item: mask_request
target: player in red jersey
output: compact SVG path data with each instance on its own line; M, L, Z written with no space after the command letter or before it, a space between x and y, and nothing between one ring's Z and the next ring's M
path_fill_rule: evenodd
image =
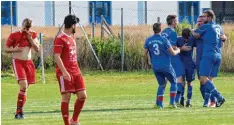
M61 111L63 119L65 125L79 125L79 122L78 117L84 105L85 100L87 96L86 93L85 83L77 62L77 56L76 43L74 37L76 23L78 23L79 19L74 15L69 15L65 17L64 22L65 28L60 35L58 35L54 43L54 48L56 67L56 76L58 80L62 97L61 104ZM74 110L72 118L71 118L69 122L69 104L71 96L71 93L76 94L77 98L75 103L74 106Z
M24 118L23 113L23 107L26 101L27 89L30 84L34 84L35 82L35 67L32 60L31 59L31 49L34 49L37 53L39 50L39 44L37 37L37 33L29 29L32 27L32 20L31 20L27 18L25 20L24 18L22 25L22 29L20 29L10 34L5 46L5 52L8 53L12 53L13 57L13 66L16 78L18 82L19 86L18 98L17 103L17 107L15 117L17 119L22 119Z

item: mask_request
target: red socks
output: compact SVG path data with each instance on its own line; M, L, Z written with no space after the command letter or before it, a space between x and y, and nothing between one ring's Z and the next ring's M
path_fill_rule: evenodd
M23 113L23 107L26 101L26 94L25 90L20 90L18 94L17 107L16 114Z
M61 111L64 122L65 125L69 125L69 103L65 102L61 102Z
M78 123L78 117L84 105L85 100L81 100L77 99L74 105L74 110L72 119L74 120L72 121L77 121Z

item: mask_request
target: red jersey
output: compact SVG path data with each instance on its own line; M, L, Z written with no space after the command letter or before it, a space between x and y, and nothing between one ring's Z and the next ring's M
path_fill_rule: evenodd
M21 30L17 30L17 31L11 33L9 37L8 38L7 42L6 43L7 46L10 47L12 46L13 48L18 45L19 47L23 47L27 46L31 47L31 45L27 37L26 32L22 32ZM29 32L31 35L33 40L34 39L37 37L37 33L33 31L30 30Z
M56 37L54 44L54 53L60 53L61 55L61 59L66 69L69 73L74 75L76 74L80 74L80 70L77 61L77 54L76 43L73 36L69 36L63 32L61 34ZM58 66L56 64L56 73L62 73Z

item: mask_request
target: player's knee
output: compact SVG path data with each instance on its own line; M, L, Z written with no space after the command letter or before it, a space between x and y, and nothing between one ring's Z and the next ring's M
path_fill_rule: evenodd
M27 82L26 80L20 80L19 82L20 90L26 91L28 87Z
M187 84L188 86L192 86L192 82L188 82Z
M200 76L200 81L202 85L206 83L208 79L208 78L204 76Z
M183 79L181 75L180 77L177 78L177 83L183 83Z
M78 91L78 96L77 96L79 100L85 100L87 97L86 91L80 91L79 93Z
M71 97L71 94L69 93L64 93L66 94L62 94L62 102L69 102Z

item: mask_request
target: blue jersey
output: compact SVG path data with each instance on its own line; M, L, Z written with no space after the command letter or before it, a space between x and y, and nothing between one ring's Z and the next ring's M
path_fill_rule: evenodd
M198 56L202 56L203 52L203 38L195 39L194 37L194 39L196 42L196 54L197 58ZM199 29L196 29L195 32L198 33L199 33Z
M162 32L162 36L163 36L168 39L172 46L177 46L177 34L173 28L167 27L169 28L165 28ZM176 62L180 61L180 58L178 54L174 56L173 55L171 59L172 63L176 63Z
M171 57L168 51L168 50L171 46L171 45L168 40L160 35L154 35L146 39L144 46L145 49L148 49L150 55L152 67L155 69L167 69L171 67Z
M203 37L203 56L208 56L219 55L221 56L222 41L221 41L220 37L223 33L223 31L220 25L217 25L213 23L208 23L210 24L205 24L200 27L198 31L200 36Z
M181 51L179 55L180 55L182 62L184 63L185 69L192 68L194 68L195 60L194 62L193 53L193 47L196 47L196 44L193 38L191 37L190 36L188 40L187 43L183 37L178 37L177 44L178 48L179 47L185 46L183 45L190 46L192 49L189 51Z

